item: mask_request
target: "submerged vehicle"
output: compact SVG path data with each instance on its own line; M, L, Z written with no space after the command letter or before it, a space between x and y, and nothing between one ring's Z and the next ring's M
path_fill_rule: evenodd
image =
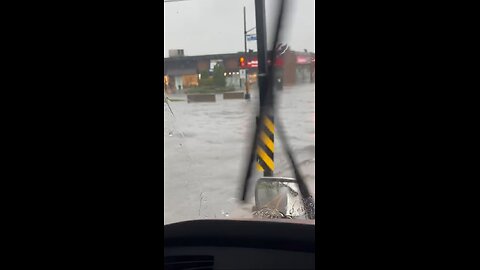
M273 65L267 65L265 34L265 0L255 0L257 30L260 37L258 46L259 62L258 98L243 102L259 102L259 108L255 129L250 139L245 141L251 143L247 153L246 169L241 171L243 181L238 184L239 197L235 198L245 203L251 198L252 185L254 203L250 208L248 204L246 215L226 214L221 218L205 218L173 222L164 225L164 256L166 269L315 269L315 209L314 194L300 171L299 164L290 146L281 121L277 114L279 109L275 102L275 90L283 90L283 83L275 71ZM273 135L278 135L286 155L285 161L293 171L293 177L273 176ZM286 0L280 1L273 45L277 46L284 14ZM264 175L252 181L255 164ZM199 202L199 215L205 204L202 191ZM206 147L199 146L198 156L202 155L201 151L213 151ZM164 101L168 110L173 115L172 109L168 103L169 99L165 96ZM195 136L188 133L181 133L182 138ZM206 110L205 106L194 107L199 111ZM270 59L275 60L274 49ZM192 120L192 124L202 125ZM191 155L197 155L194 150ZM178 169L179 173L186 171ZM209 166L204 170L211 170ZM202 181L201 185L208 185ZM215 159L222 160L220 156ZM167 136L172 136L170 131Z

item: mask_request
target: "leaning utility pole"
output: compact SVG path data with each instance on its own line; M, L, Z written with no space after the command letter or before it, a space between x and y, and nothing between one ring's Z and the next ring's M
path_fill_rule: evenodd
M265 111L266 113L264 119L259 119L257 124L263 127L260 132L260 139L258 140L257 151L257 168L264 173L264 176L273 176L274 166L274 134L273 103L272 98L266 97L268 84L267 77L267 41L265 15L265 4L264 0L255 0L255 10L257 34L258 78L259 95L261 111Z

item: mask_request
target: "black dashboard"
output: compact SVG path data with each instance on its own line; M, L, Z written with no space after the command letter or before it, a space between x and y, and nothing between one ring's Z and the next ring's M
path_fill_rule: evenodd
M165 225L164 251L165 269L315 269L315 221L277 220L236 220L195 220Z

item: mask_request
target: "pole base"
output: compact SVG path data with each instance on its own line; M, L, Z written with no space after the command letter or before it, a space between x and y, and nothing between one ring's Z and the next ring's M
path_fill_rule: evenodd
M244 98L248 100L249 98L250 100L250 93L245 93Z

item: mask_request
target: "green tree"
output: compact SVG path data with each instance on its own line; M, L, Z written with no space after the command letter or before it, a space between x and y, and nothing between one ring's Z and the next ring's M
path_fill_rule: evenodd
M224 74L225 72L225 68L222 66L224 65L216 64L213 71L213 81L215 86L221 87L225 87L226 85L226 79Z
M208 71L204 71L202 72L201 72L199 84L201 86L212 86L213 84L213 80L210 75Z

